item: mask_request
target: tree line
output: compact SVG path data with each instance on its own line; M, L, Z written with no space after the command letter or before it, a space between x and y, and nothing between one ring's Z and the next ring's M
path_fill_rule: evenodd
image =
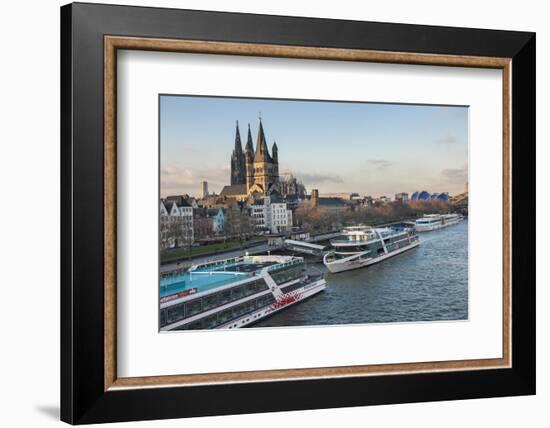
M316 208L308 206L299 207L295 212L294 218L295 224L307 230L311 233L321 233L335 230L339 230L344 226L359 224L371 225L371 226L421 217L427 214L439 214L450 213L453 209L451 203L441 200L423 200L419 201L411 201L407 202L395 201L373 206L365 206L359 205L344 209L333 209L318 207Z

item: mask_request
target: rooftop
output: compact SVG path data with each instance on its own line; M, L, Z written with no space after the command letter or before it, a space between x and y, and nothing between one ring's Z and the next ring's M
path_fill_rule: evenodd
M318 197L319 205L322 206L345 207L347 207L346 203L340 198L334 197L320 197L319 199Z
M234 185L225 185L221 192L221 196L241 195L246 193L246 184L238 184Z

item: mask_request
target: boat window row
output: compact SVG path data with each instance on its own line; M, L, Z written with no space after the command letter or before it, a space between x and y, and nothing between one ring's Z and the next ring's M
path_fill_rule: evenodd
M378 241L367 246L354 246L338 247L337 250L338 253L356 253L368 251L372 251L372 250L377 244L379 245Z
M296 265L291 267L275 271L270 272L270 275L275 282L279 285L286 282L296 279L302 276L305 268L303 264L299 264L301 265Z
M168 307L161 310L161 326L163 326L214 308L249 296L263 291L268 290L268 286L263 279L258 279L235 287L210 294L206 296L198 298Z
M297 265L298 264L303 265L303 259L300 257L295 257L288 261L287 261L283 263L278 263L277 265L271 266L270 266L266 269L271 272L272 271L276 271L280 269L288 267L293 265Z
M305 286L308 283L306 282L299 281L299 282L281 288L281 291L284 293L289 293L294 291Z
M425 220L417 220L416 223L419 224L429 224L440 223L441 221L441 219L429 219Z
M216 313L187 324L180 326L175 330L186 330L209 329L215 328L254 311L274 303L276 301L271 293L255 299L252 299L235 306Z

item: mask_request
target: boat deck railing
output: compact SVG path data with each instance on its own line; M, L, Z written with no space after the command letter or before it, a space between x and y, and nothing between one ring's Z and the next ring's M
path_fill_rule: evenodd
M336 239L330 240L331 244L355 244L360 245L369 243L373 241L375 241L379 238L372 237L371 238L365 239L355 240L357 239Z
M189 274L190 276L199 275L213 276L214 275L222 275L245 276L250 274L246 272L232 271L190 271Z

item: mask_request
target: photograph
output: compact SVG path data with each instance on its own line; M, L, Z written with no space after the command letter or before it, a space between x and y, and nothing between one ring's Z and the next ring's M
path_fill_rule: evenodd
M161 332L189 330L311 326L407 322L468 321L468 190L469 106L381 103L329 100L275 99L159 94L159 107L159 328Z
M475 425L484 414L503 427L521 426L525 414L541 417L545 396L536 388L549 374L537 362L542 311L538 311L537 250L537 218L544 219L544 186L536 187L538 157L537 96L540 92L537 51L546 36L542 14L521 6L444 9L433 1L408 7L330 3L304 7L297 2L208 5L129 1L135 5L91 2L50 6L37 1L32 13L7 21L9 32L24 40L6 45L17 54L5 80L12 92L9 148L21 153L8 156L8 201L27 200L28 191L49 216L46 222L32 209L7 211L6 231L14 237L8 253L20 257L8 286L8 319L19 323L5 332L23 352L7 352L8 388L25 398L8 409L8 426L115 423L181 424L180 417L191 423L257 426L358 424L425 426L427 411L435 421L452 419L457 426ZM21 314L19 279L31 267L59 284L57 293L41 283L25 303L25 318ZM20 357L53 346L35 365ZM46 243L48 256L28 256L34 243ZM22 332L36 332L36 319L42 322L39 336L22 341ZM41 381L29 393L20 375ZM41 218L43 236L28 226ZM42 113L29 122L29 106ZM39 79L27 77L41 63ZM21 24L40 31L20 31Z

